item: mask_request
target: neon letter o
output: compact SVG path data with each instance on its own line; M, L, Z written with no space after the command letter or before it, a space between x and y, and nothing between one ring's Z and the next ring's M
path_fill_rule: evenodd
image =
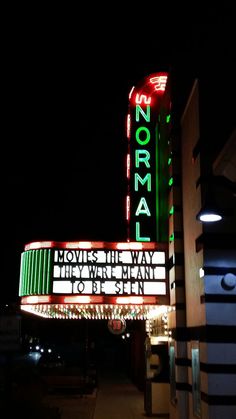
M150 132L148 128L146 127L139 127L136 132L135 137L136 137L136 141L141 145L146 145L150 140ZM146 139L142 141L139 136L141 131L144 131L146 134Z

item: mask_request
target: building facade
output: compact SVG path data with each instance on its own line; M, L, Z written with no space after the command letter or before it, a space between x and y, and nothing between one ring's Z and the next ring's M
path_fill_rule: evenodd
M236 199L235 195L236 169L236 139L232 118L226 118L220 110L220 98L216 101L211 89L200 79L196 79L191 86L182 114L175 119L175 111L170 139L172 157L169 174L173 181L169 191L169 239L169 271L170 305L176 308L169 313L169 327L172 332L172 338L169 343L170 367L170 418L189 419L196 417L214 419L226 417L228 419L236 417L236 260L236 246L235 242L236 224ZM196 219L197 214L212 194L225 215L222 220L216 223L203 224ZM219 155L219 151L225 142L225 146Z

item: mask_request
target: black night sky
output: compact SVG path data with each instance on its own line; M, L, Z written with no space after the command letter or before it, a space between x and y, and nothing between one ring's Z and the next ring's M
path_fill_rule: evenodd
M1 266L1 293L0 302L16 301L18 297L20 255L26 243L41 240L85 240L126 241L124 200L126 191L125 164L126 143L125 126L129 91L138 81L149 74L160 71L174 71L183 83L193 80L203 70L216 68L220 75L224 69L227 57L235 54L231 50L232 41L231 10L224 10L221 6L194 10L194 6L184 12L176 6L172 9L164 6L154 6L150 4L146 9L116 10L117 4L111 8L92 6L90 10L42 10L10 11L5 20L2 63L3 110L2 115L1 189L2 215Z

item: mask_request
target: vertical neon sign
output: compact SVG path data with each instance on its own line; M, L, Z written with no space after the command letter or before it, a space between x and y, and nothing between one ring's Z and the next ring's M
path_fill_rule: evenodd
M167 80L167 73L155 73L145 78L136 86L132 90L129 96L129 110L127 119L128 159L127 172L128 190L126 214L128 225L128 240L148 242L153 241L158 241L158 227L159 193L158 189L159 181L159 157L158 142L159 132L158 121L161 99L165 91Z

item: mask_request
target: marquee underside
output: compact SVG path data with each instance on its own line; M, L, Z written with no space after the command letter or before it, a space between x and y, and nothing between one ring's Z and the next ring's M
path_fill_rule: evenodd
M168 273L166 263L167 243L140 243L70 242L37 242L25 245L25 250L22 254L19 290L21 310L46 318L67 319L129 319L146 320L150 318L150 314L155 308L169 304L168 281Z
M166 307L164 298L157 302L157 298L152 296L148 297L137 297L133 296L125 297L118 297L84 296L30 296L21 298L21 310L44 318L61 319L102 319L116 319L118 318L128 320L147 320L152 318L153 313Z
M149 313L156 307L154 306L146 305L138 306L140 305L126 306L122 307L118 305L113 305L109 306L105 305L69 305L63 304L59 305L51 304L47 304L43 305L21 305L21 310L37 315L41 317L49 318L62 319L92 319L96 320L101 319L116 319L118 318L128 320L145 320L149 319L150 315Z

